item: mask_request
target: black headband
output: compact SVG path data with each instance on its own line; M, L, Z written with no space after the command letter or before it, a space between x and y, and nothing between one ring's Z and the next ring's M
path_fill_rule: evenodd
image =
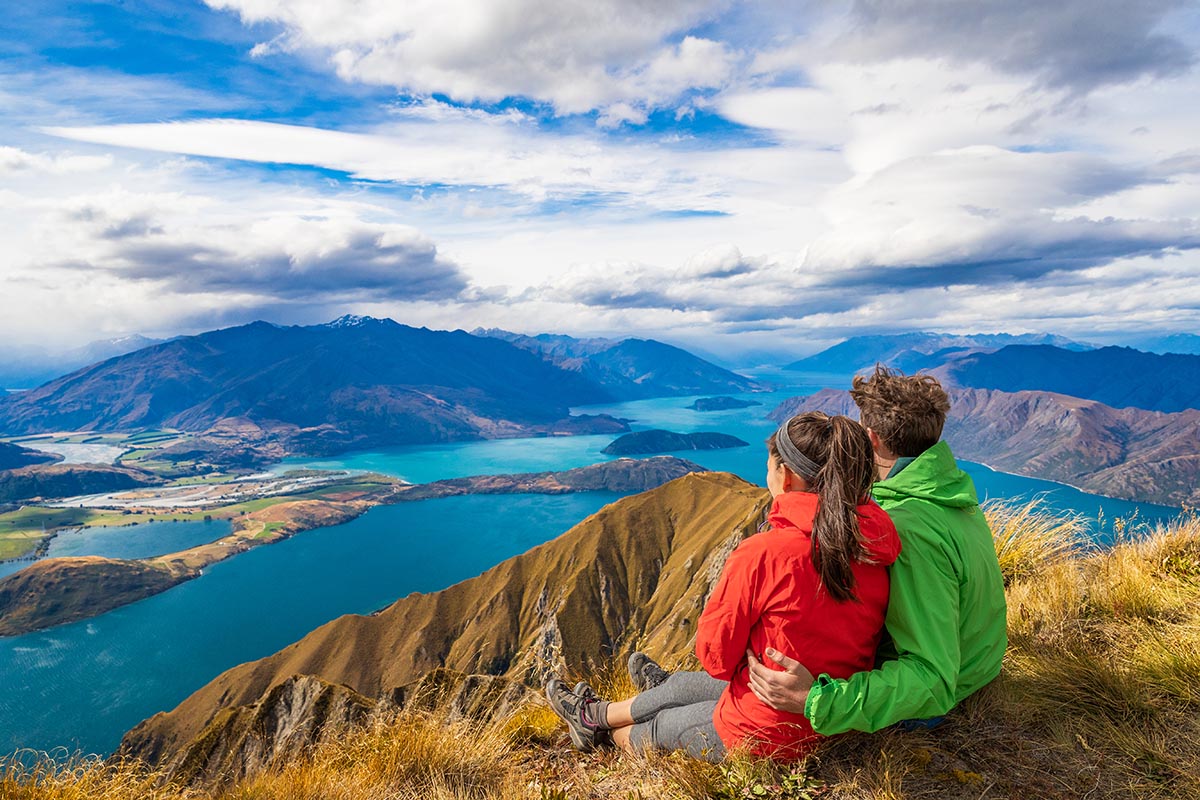
M802 453L791 440L787 430L793 417L782 424L775 434L774 440L781 459L786 466L809 482L813 481L820 470L820 466Z

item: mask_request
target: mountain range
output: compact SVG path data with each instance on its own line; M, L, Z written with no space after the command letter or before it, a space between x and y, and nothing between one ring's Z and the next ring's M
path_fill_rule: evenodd
M270 762L292 726L301 724L316 695L325 696L324 709L364 710L368 703L387 701L408 685L441 668L540 683L546 668L596 666L596 657L643 648L664 657L684 654L694 634L694 625L730 551L759 525L769 496L764 490L726 473L701 473L684 476L656 489L612 503L557 538L502 563L479 576L432 594L413 593L372 616L346 616L330 622L274 655L233 668L190 696L172 711L155 715L126 734L119 753L141 758L162 768L173 780L187 783L239 775ZM270 719L271 725L248 726L250 719Z
M1074 351L1047 345L1011 345L989 353L966 354L948 361L933 369L933 373L953 385L1006 391L1043 390L1098 401L1112 407L1131 407L1155 411L1171 412L1200 408L1200 356L1183 354L1152 354L1125 347L1107 347L1084 351Z
M1013 392L1027 390L1044 391L1099 401L1106 405L1169 412L1200 408L1200 356L1184 353L1149 353L1126 347L1093 347L1050 335L977 334L964 336L930 333L911 333L894 335L854 337L806 359L792 363L786 368L847 374L865 371L880 363L910 374L923 370L940 378L946 385ZM1186 340L1186 334L1173 338Z
M984 389L950 389L951 408L943 434L957 456L1017 474L1060 481L1096 494L1175 505L1200 503L1200 410L1164 413L1131 408L1116 409L1093 400L1040 391L1007 392ZM792 398L771 411L771 418L779 422L804 409L858 417L857 409L847 391L825 390L809 396Z
M1189 333L1179 333L1163 336L1155 336L1139 339L1132 343L1137 349L1160 354L1170 353L1200 355L1200 335Z
M560 368L578 373L603 386L618 399L627 400L699 393L695 387L705 385L713 387L712 392L742 392L765 390L765 386L720 368L684 350L658 341L634 338L621 340L599 338L581 339L556 334L522 335L498 329L475 329L472 334L502 339L523 349L536 353Z
M25 389L34 387L67 373L104 360L150 346L161 341L136 334L112 339L95 341L83 346L60 352L52 352L42 348L0 349L0 387Z
M1004 333L963 335L929 332L909 332L900 334L856 336L806 358L787 364L784 368L790 370L852 374L873 368L878 363L909 373L938 366L949 359L971 353L992 352L1006 346L1042 344L1073 350L1089 349L1088 345L1078 343L1064 337L1048 334L1026 334L1016 335Z
M628 426L608 417L570 416L570 406L649 396L754 390L758 384L661 343L631 339L590 353L591 345L560 366L551 356L495 337L408 327L387 319L344 317L327 325L282 327L262 322L172 340L92 365L28 391L0 398L0 430L8 434L70 430L125 431L164 427L197 433L246 421L291 452L321 454L368 446L452 441L571 432L621 432Z

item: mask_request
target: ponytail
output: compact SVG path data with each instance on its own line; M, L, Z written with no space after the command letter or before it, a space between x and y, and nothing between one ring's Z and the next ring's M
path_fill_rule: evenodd
M835 601L842 602L855 599L852 563L867 559L867 552L858 523L857 506L866 501L874 476L873 449L867 432L861 425L844 416L830 417L821 412L809 412L791 418L768 445L772 455L806 480L819 499L812 532L812 560L822 583ZM798 469L790 464L787 456L797 450L803 457Z

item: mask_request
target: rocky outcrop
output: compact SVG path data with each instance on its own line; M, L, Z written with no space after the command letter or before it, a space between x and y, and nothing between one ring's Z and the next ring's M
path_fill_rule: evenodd
M212 775L208 763L224 759L222 748L195 749L238 708L258 707L295 675L309 675L378 701L397 687L409 686L440 669L489 676L472 680L505 698L509 681L539 686L547 668L593 667L635 647L666 655L683 653L691 649L696 621L730 548L756 530L768 498L766 491L725 473L691 474L651 491L612 503L556 539L494 567L482 575L433 594L411 594L373 616L348 616L332 621L271 657L230 669L172 710L148 719L127 734L119 751L174 770L191 758L190 775ZM458 700L466 712L471 702Z
M386 722L400 710L413 708L442 713L447 719L478 718L493 714L508 714L531 694L529 688L507 679L484 675L468 675L439 668L412 683L387 690L376 697L367 697L344 685L332 683L311 675L294 675L275 686L255 703L223 709L190 744L166 761L166 778L178 784L215 786L226 785L276 765L308 756L321 743L338 740L357 729L376 722ZM159 753L142 753L156 761Z
M603 453L611 455L629 455L694 450L712 450L748 446L747 442L731 435L713 432L703 432L684 434L659 429L635 432L623 435L602 450Z

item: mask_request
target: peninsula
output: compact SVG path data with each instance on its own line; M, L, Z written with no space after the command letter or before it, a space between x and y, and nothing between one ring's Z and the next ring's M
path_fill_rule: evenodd
M205 567L264 544L275 543L304 530L344 523L379 505L465 494L538 493L552 494L603 490L626 493L645 491L687 474L706 471L702 466L674 457L663 456L646 459L621 459L566 471L468 477L415 485L382 475L348 475L344 473L306 473L290 476L270 476L206 486L144 487L132 492L71 499L124 510L135 521L138 513L161 517L195 519L202 516L231 519L234 531L217 541L171 554L132 560L86 557L42 559L0 581L0 636L11 636L89 618L162 591L198 576Z

